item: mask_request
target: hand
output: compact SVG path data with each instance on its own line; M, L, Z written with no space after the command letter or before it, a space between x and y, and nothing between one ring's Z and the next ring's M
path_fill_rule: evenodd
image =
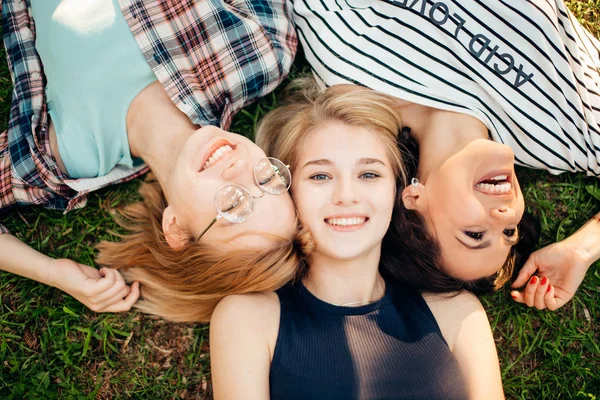
M510 293L516 302L523 303L530 307L534 306L540 310L547 308L553 311L561 307L569 301L575 294L593 260L587 252L579 246L566 239L533 252L519 273L512 287L517 289L528 283L522 292L515 290Z
M117 270L108 268L97 269L77 263L68 259L52 259L48 268L52 276L49 283L69 294L95 312L122 312L130 310L139 297L139 282L134 282L131 287L126 284L123 277Z

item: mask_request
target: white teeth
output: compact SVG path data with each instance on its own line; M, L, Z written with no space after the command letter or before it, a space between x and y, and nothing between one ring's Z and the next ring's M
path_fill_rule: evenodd
M490 180L503 181L507 179L508 178L507 175L500 175L496 176L490 179Z
M505 183L495 184L480 183L475 186L480 191L484 193L491 194L507 194L511 192L512 186L510 182L503 182Z
M233 149L232 147L228 145L224 145L215 150L206 162L203 168L203 170L208 168L213 165L224 155L234 150Z
M326 219L326 222L331 225L344 226L353 226L363 224L366 220L366 218L362 217L356 217L354 218L334 218Z

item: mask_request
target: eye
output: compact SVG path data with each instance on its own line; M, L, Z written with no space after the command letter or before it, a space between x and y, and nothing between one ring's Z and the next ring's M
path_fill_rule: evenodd
M320 173L312 175L308 178L311 180L322 181L329 180L330 178L328 175Z
M503 232L504 235L510 238L511 237L513 237L516 233L516 228L512 228L514 229L505 229Z
M261 186L264 186L271 182L277 175L278 174L274 173L266 177L262 180L257 183Z
M475 240L482 240L484 235L484 232L478 232L468 231L464 231L464 234L471 238Z
M376 173L372 172L366 172L362 174L361 173L360 178L369 180L378 178L380 175Z

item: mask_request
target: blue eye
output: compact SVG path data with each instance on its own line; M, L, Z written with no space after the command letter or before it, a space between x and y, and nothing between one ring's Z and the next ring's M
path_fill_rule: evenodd
M364 179L370 180L371 179L375 179L381 176L377 174L372 172L367 172L360 175L360 177Z
M484 232L480 232L464 231L465 235L475 240L482 240L484 235Z
M322 181L330 179L326 174L316 174L309 177L310 180Z

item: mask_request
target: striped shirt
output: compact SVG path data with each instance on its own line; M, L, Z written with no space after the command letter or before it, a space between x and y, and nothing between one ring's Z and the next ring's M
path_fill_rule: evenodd
M182 1L160 0L119 0L123 15L145 59L175 105L197 125L217 125L226 130L234 113L250 102L272 91L286 76L291 66L297 43L284 0L193 0ZM102 187L132 179L147 171L147 167L129 168L118 166L107 175L98 178L71 180L61 173L50 150L47 109L44 93L45 79L41 62L35 48L35 25L28 0L2 0L2 27L9 68L14 85L8 130L0 134L0 212L14 205L41 204L49 208L70 210L85 206L87 194ZM7 232L0 219L0 233Z
M584 172L591 176L600 176L600 43L580 25L561 0L387 0L291 0L297 33L317 80L328 86L349 82L363 85L408 101L436 108L469 114L485 123L492 139L508 145L514 150L517 164L534 168L544 169L556 174L567 171Z

